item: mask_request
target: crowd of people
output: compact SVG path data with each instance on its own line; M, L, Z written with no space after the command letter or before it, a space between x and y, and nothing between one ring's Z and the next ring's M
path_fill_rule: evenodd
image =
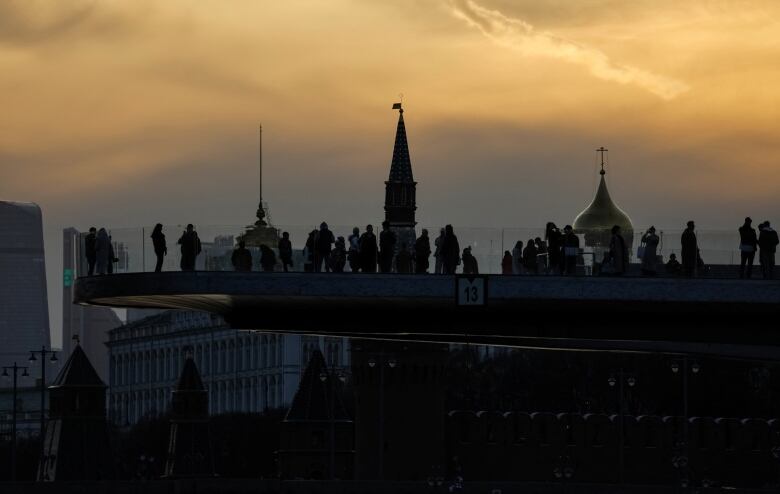
M348 238L336 236L325 222L309 233L303 251L303 272L344 272L347 265L352 273L429 273L430 257L434 257L433 274L455 274L461 264L463 274L479 274L479 265L469 245L462 249L451 225L446 225L432 242L426 229L411 243L399 238L387 222L382 222L382 230L377 238L372 225L368 224L362 234L357 226ZM512 251L505 251L501 261L501 272L505 275L556 274L566 276L576 275L581 256L580 239L569 224L561 230L552 222L547 222L544 236L516 242ZM691 277L701 275L705 267L698 244L694 221L689 221L681 236L680 261L673 252L663 265L658 251L660 240L653 225L642 234L637 252L642 276L656 276L660 267L669 275ZM763 278L773 279L778 235L767 220L758 225L758 233L753 227L749 216L738 230L740 239L740 278L751 278L757 252ZM89 275L112 273L116 260L111 239L105 228L91 228L84 240ZM609 244L597 268L600 275L622 276L628 272L630 253L619 225L611 227ZM289 233L284 231L275 249L261 244L259 264L263 271L273 272L280 262L284 273L293 267L293 249ZM182 271L194 271L197 257L201 252L201 242L192 224L188 224L177 242L181 251L180 267ZM153 229L151 237L156 259L155 272L160 272L168 251L163 226L158 223ZM236 271L251 271L253 267L252 251L240 239L231 256L231 264Z

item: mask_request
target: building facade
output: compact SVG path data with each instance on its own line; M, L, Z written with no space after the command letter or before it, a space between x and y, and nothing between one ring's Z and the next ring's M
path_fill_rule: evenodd
M0 366L13 365L14 362L25 366L32 350L40 350L42 346L50 347L50 334L41 209L37 204L0 201L0 285ZM40 366L30 366L29 373L36 378L40 378ZM11 384L3 381L0 386L7 387Z
M191 352L209 395L209 411L211 415L235 412L261 412L268 409L289 407L297 390L304 367L314 349L320 349L336 368L349 367L349 350L346 339L274 334L231 329L219 316L206 313L182 311L167 311L114 328L108 333L109 375L109 416L116 425L132 425L145 418L165 414L186 357Z

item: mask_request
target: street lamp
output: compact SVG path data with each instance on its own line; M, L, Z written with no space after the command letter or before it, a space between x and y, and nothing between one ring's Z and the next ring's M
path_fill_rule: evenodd
M565 486L571 479L575 473L575 469L572 461L569 456L560 456L554 465L553 472L555 479L561 481Z
M681 479L681 487L687 489L690 484L690 477L688 455L689 457L688 444L689 435L688 410L688 379L689 373L698 374L701 368L698 362L694 361L689 363L688 355L684 355L681 360L673 360L670 364L671 371L676 374L682 370L683 402L683 436L679 443L679 453L672 457L672 465L680 471Z
M618 480L622 485L624 474L624 424L625 420L624 415L624 383L632 388L637 384L637 380L634 376L630 374L626 376L623 368L621 367L616 378L614 374L607 379L607 384L612 388L618 385L618 406L619 426L618 463L619 461L618 474Z
M335 415L336 385L337 379L342 382L342 383L346 381L346 376L342 373L336 373L332 372L329 374L326 369L323 369L320 374L320 381L323 382L329 381L330 391L329 407L330 409L330 434L329 461L330 479L335 481ZM333 380L333 377L338 378Z
M396 368L398 364L397 360L391 356L387 355L380 346L380 351L368 353L367 365L370 369L374 369L378 367L379 387L378 405L379 425L378 436L379 440L378 457L378 476L379 480L384 480L384 381L385 367L392 369Z
M18 366L15 361L12 366L3 366L2 378L10 378L8 371L13 370L13 383L12 406L12 426L11 449L11 481L15 481L16 477L16 454L17 408L17 385L18 371L23 370L21 377L29 377L28 367L24 366Z
M44 439L45 417L45 400L46 378L46 366L45 364L47 355L50 355L49 363L53 365L57 363L58 359L55 351L48 349L43 345L40 350L31 350L29 359L27 360L31 363L38 360L36 354L41 354L41 371L40 394L40 431L41 449L42 455L44 450Z

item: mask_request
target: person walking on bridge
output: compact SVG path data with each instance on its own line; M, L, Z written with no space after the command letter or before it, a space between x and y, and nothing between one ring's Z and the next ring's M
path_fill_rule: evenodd
M422 229L421 235L415 242L414 250L415 272L417 274L427 274L429 267L429 258L431 254L431 249L429 236L427 229Z
M188 224L182 235L177 242L181 247L181 259L180 266L182 271L193 271L195 268L196 258L201 252L201 242L192 224Z
M744 278L751 279L753 265L758 244L758 240L756 232L752 227L752 218L746 217L743 225L738 229L740 237L740 243L739 247L740 253L740 268L739 275L740 279Z
M774 277L775 255L779 241L777 232L771 228L769 220L763 223L763 228L759 227L761 233L758 239L758 243L760 250L760 259L763 278L771 281Z
M382 232L380 233L379 244L380 251L379 254L379 259L380 271L383 273L388 273L392 271L393 261L395 254L396 236L394 232L390 230L389 223L386 221L382 223Z
M688 221L687 226L681 237L681 252L683 272L684 276L693 278L698 260L698 252L699 252L695 230L695 225L693 221Z
M329 229L327 223L322 222L315 241L314 260L314 268L315 272L321 272L324 263L326 273L331 271L330 264L330 255L335 239L334 234Z
M444 259L442 253L442 245L445 234L445 229L441 227L439 236L435 240L435 250L434 254L435 260L435 274L443 274L443 263Z
M112 260L113 256L111 242L107 232L104 228L100 228L97 233L95 246L96 258L96 264L97 274L102 275L107 273L109 268L109 264Z
M359 246L361 271L365 273L376 273L377 265L378 249L376 236L373 232L373 225L367 225L366 230L360 237Z
M247 272L251 271L252 265L252 256L250 251L245 246L245 241L239 241L237 248L233 252L231 256L231 262L235 271L243 272Z
M443 273L449 275L455 274L457 267L460 263L460 249L457 237L455 235L452 225L446 225L444 237L441 244L441 254L443 257Z
M502 275L509 275L513 274L513 258L511 252L507 250L504 253L501 266L502 266Z
M273 272L277 261L275 252L271 248L264 244L260 245L260 253L261 255L260 262L263 272ZM251 268L251 257L250 259L250 270Z
M96 262L97 254L96 247L97 235L97 231L95 227L90 227L89 232L85 237L84 241L85 243L85 255L87 259L88 263L88 276L92 276L94 274Z
M646 276L656 276L657 250L660 240L656 232L655 226L651 226L641 238L641 243L644 245L644 249L642 253L641 266L642 274Z
M479 274L478 263L476 257L472 253L471 245L463 249L462 257L463 265L463 274Z
M526 271L530 275L534 275L538 274L538 253L533 239L529 239L526 246L523 250L523 265Z
M162 231L163 224L156 224L150 237L152 239L154 251L156 256L155 272L161 272L163 262L164 258L167 254L167 246L165 236Z
M278 246L279 256L282 263L283 269L284 272L288 272L288 266L291 267L293 266L292 256L293 254L292 245L289 236L289 232L283 232L282 237L278 242Z
M358 227L354 227L352 233L348 238L349 246L347 257L351 271L351 272L355 273L359 271L360 267L360 256L359 251L360 235Z
M334 273L343 273L347 260L346 242L343 236L339 236L335 242L335 246L330 255L330 260L331 268Z
M523 241L517 241L512 251L512 258L513 262L512 267L512 275L523 275Z

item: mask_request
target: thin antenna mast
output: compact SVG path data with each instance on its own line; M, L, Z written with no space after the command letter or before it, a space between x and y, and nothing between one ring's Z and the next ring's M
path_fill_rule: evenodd
M261 209L262 207L262 201L263 203L262 194L262 126L260 123L259 128L258 154L259 174L259 203Z

